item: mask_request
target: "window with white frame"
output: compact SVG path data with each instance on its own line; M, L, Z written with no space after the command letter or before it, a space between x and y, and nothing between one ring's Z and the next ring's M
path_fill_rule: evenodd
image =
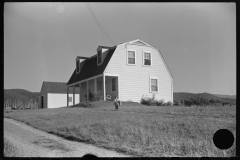
M127 53L127 64L131 65L135 65L136 63L136 52L132 50L128 50Z
M150 92L158 92L159 85L158 78L156 77L152 77L151 75L150 80Z
M116 91L116 79L114 78L112 78L112 91Z
M146 66L151 66L152 65L152 61L151 54L150 52L143 52L143 65Z
M68 97L68 102L72 102L72 97Z

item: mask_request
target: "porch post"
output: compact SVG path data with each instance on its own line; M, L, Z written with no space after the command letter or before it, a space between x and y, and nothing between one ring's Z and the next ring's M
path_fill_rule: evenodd
M94 82L94 92L97 93L97 81L95 77Z
M68 99L69 95L69 87L67 85L67 108L69 105L69 97Z
M75 85L73 85L73 105L75 105Z
M81 83L79 83L79 104L81 101Z
M106 100L106 96L105 83L105 74L103 72L103 96L104 100Z
M119 88L120 84L119 86L119 75L117 78L117 89L118 97L116 98L120 99L120 95Z
M89 84L87 80L87 101L89 101L89 92L88 87L89 89Z

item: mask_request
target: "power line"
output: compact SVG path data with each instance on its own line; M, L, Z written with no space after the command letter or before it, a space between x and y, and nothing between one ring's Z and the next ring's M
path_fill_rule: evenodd
M110 37L107 33L103 28L97 19L97 18L91 8L90 5L85 2L85 4L92 15L95 21L100 29L112 44L115 45L116 44Z
M89 4L85 3L93 17L95 21L100 29L112 44L115 45L115 43L110 37L107 33L103 28L97 19L97 18L91 8Z
M97 23L101 30L112 44L115 45L115 43L103 28L97 19L97 18L94 13L89 4L87 4L88 7L90 12L93 16L96 23Z

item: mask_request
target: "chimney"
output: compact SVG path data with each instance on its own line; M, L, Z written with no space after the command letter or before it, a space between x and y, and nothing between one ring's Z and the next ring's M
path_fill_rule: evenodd
M86 59L87 61L88 57L77 56L76 61L76 73L78 74L81 70L85 62Z

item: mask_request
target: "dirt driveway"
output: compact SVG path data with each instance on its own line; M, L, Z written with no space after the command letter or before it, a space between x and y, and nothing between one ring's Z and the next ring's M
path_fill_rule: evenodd
M54 135L45 132L31 127L23 123L10 119L4 118L4 137L12 143L18 149L17 154L18 152L19 157L81 157L87 154L92 154L98 157L130 157L124 154L109 150L101 148L88 144L78 142L70 141Z

